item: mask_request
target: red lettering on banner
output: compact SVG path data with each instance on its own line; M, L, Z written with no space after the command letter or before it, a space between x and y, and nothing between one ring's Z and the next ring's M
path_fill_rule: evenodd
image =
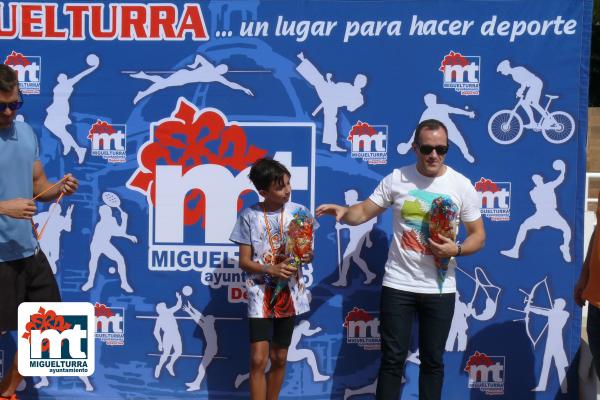
M176 9L172 6L164 5L162 6L158 5L150 9L150 18L151 22L150 27L150 38L155 39L167 38L172 37L177 37L174 28L177 16Z
M23 4L21 7L21 27L20 38L25 39L35 39L43 37L43 30L42 21L43 23L42 12L44 9L41 4Z
M59 12L59 3L11 3L8 18L4 18L4 2L0 6L0 40L13 38L49 40L84 40L88 37L99 40L185 40L187 36L194 40L208 40L207 31L202 11L199 4L185 4L180 15L177 4L110 3L107 8L101 3L65 3L62 7L62 14L68 17L68 26L59 26L62 21Z
M134 38L141 39L139 38L146 39L147 35L145 30L146 12L145 6L141 5L123 5L121 8L121 39L130 40ZM132 28L134 32L132 35Z
M177 38L181 39L185 39L185 35L189 30L193 34L193 38L198 40L202 38L207 39L206 29L204 19L200 8L192 4L185 4L184 14L179 25L177 34Z
M229 288L228 286L228 301L231 303L247 302L248 300L248 295L247 291L245 287L230 286Z
M17 4L13 3L10 4L10 13L8 21L4 21L4 4L0 2L0 38L15 38L17 34L17 23L16 25L17 17ZM5 23L8 22L9 29L4 29L4 25L8 25Z
M71 27L70 32L70 38L74 40L81 40L85 39L85 35L83 31L84 27L84 14L89 14L89 6L85 5L75 4L66 4L63 8L63 13L70 14L70 23Z
M48 4L46 8L53 11L49 13L46 13L47 17L45 25L44 37L48 39L65 39L67 36L67 29L58 29L57 24L57 4Z
M109 15L110 17L110 21L109 30L104 30L103 25L104 5L93 5L91 9L91 34L92 38L96 39L103 40L113 39L117 37L117 28L118 24L117 15L118 5L109 5L110 11Z

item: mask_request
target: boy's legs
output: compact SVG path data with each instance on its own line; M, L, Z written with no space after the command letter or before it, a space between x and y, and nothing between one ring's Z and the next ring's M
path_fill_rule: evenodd
M270 353L271 368L267 376L267 400L277 400L285 377L285 369L287 358L288 349L290 345L294 327L295 317L289 317L285 318L277 318L273 320L273 338Z
M250 338L250 369L249 373L250 395L251 400L265 400L267 395L267 383L265 375L265 371L269 357L269 342L273 325L273 320L266 318L249 318Z
M265 370L267 362L269 358L269 342L265 340L263 341L253 342L250 346L250 370L249 374L250 394L250 400L262 400L266 399L267 387L265 376Z
M271 367L267 375L267 400L277 400L285 377L285 370L288 348L286 347L281 347L273 343L270 352Z

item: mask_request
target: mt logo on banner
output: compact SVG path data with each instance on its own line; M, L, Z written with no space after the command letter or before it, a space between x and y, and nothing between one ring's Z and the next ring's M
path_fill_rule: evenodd
M314 209L314 177L315 131L314 124L286 122L242 122L230 123L220 111L212 108L198 109L184 98L180 98L171 116L150 125L151 137L138 151L139 166L127 183L128 187L145 195L149 205L149 269L153 271L183 271L194 270L202 272L201 282L214 288L224 285L240 285L244 280L243 271L237 267L237 246L228 240L240 210L258 201L258 195L247 176L253 161L267 156L278 160L290 170L292 176L293 200Z
M13 50L10 55L8 55L4 61L4 64L8 65L17 73L19 84L19 88L23 94L40 94L41 80L41 56L26 56Z
M439 68L443 75L443 87L453 89L463 95L479 95L480 87L480 69L481 61L479 56L464 56L458 52L450 51L443 59Z

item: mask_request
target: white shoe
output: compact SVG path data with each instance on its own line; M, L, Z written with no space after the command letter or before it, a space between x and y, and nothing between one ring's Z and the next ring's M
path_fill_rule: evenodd
M568 245L562 245L561 244L560 249L563 255L564 260L567 262L571 262L571 258L570 254L569 247Z
M189 388L185 389L188 391L196 391L200 389L200 386L195 383L191 382L193 383L188 383L184 384Z
M504 250L500 251L501 254L508 257L513 258L518 258L518 253L515 251L511 249L509 250Z
M364 282L363 283L367 285L371 283L376 277L376 274L372 273L370 274L368 274Z

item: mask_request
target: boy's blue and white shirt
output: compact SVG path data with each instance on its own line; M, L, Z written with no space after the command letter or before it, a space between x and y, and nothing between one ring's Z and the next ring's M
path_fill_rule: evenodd
M280 318L303 314L309 310L309 301L302 274L302 268L299 268L297 273L288 280L289 295L285 296L283 289L280 303L279 296L274 312L270 308L268 304L269 299L265 299L265 287L270 284L269 277L262 273L256 274L247 274L246 285L248 297L248 318ZM241 211L229 239L235 243L248 245L252 246L252 260L263 265L271 263L272 255L263 208L260 204L255 204ZM284 206L283 214L281 209L266 213L275 246L283 245L281 238L285 236L287 228L295 213L301 210L312 217L309 210L302 205L288 201ZM282 214L284 216L282 225L280 219ZM319 227L315 220L314 229Z

